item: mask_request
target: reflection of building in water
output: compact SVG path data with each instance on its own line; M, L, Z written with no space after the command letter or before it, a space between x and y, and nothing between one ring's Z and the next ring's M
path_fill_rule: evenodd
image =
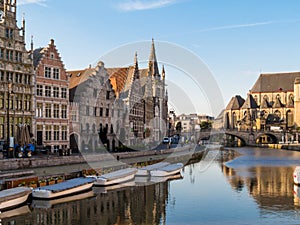
M116 224L120 225L125 224L159 224L160 222L165 220L165 209L168 199L168 181L147 186L129 187L122 190L116 190L105 193L98 194L94 197L72 202L58 204L46 209L34 208L31 214L29 214L12 219L3 219L1 224L33 224L56 225L65 225L70 224L74 225L85 224L96 224L100 225L105 224Z
M293 206L293 176L292 178L293 171L293 167L257 167L245 170L244 169L241 173L245 174L245 176L240 176L234 169L226 167L224 164L222 170L227 177L229 182L234 190L240 191L246 187L250 195L254 198L258 205L263 209L267 209L273 207L278 207L279 210L287 210Z

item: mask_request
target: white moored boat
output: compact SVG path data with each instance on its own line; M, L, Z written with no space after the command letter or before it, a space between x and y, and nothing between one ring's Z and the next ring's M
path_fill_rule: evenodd
M90 177L91 178L76 178L52 185L51 185L40 187L33 189L32 194L33 197L36 198L48 199L66 196L85 191L91 189L93 185L95 179Z
M160 162L158 163L157 163L150 165L140 168L138 168L138 170L136 174L138 176L146 176L150 175L150 171L153 170L155 170L166 166L170 164L171 163L165 162Z
M2 210L12 208L22 204L27 201L28 197L31 193L32 192L31 188L25 187L18 187L14 188L8 189L1 191L0 192L0 210Z
M94 183L95 185L104 186L122 183L133 179L137 171L137 169L135 168L127 168L125 169L121 169L110 173L104 174L100 176L88 176L86 177L91 177L95 179Z
M300 185L300 166L297 166L294 171L293 174L293 180L295 184Z
M31 206L31 207L36 208L49 208L58 207L61 205L59 204L67 203L71 202L85 199L94 197L95 195L94 191L92 190L81 193L78 193L78 194L65 197L58 198L52 199L33 199Z
M183 168L183 164L181 163L174 163L176 164L171 164L161 168L155 170L151 170L150 172L151 176L169 176L175 174L180 173L181 169Z

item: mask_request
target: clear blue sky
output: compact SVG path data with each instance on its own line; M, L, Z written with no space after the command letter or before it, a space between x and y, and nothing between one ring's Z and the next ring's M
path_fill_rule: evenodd
M30 36L34 35L34 44L36 48L46 46L51 38L55 39L57 47L68 70L84 68L94 63L104 54L122 45L142 41L150 41L152 37L157 41L164 41L176 44L196 54L208 66L221 90L225 106L233 95L238 94L245 98L248 91L253 85L261 72L300 71L300 0L271 1L265 0L129 0L120 1L92 0L18 0L18 19L21 23L21 17L25 12L26 24L26 34L27 48L29 48ZM195 108L198 113L215 114L198 102ZM173 80L172 75L167 71L168 80ZM194 110L186 107L186 112L190 113Z

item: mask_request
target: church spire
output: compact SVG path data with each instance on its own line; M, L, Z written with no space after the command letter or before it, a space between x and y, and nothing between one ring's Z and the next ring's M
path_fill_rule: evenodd
M165 72L164 65L162 65L162 79L165 80Z
M156 77L160 77L159 71L158 69L158 65L156 57L154 41L153 37L152 39L152 42L150 54L148 65L148 68L151 76Z
M134 75L133 79L136 80L140 78L139 73L138 63L137 56L137 52L135 52L134 61Z

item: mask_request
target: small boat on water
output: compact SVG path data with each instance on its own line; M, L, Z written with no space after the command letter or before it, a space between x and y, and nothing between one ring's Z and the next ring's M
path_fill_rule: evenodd
M27 207L29 206L24 204L20 206L19 207L6 210L2 211L1 210L0 216L0 220L18 216L27 214L31 213L31 211L29 207Z
M64 197L52 199L33 199L31 206L33 208L49 208L58 207L62 204L65 203L74 202L76 201L94 197L95 195L94 191L93 190L89 190L91 191L88 191L77 194Z
M293 180L296 185L300 185L300 166L298 166L294 169L293 176Z
M13 188L0 191L0 210L3 210L15 207L24 203L27 201L28 197L31 193L32 192L31 188L27 187L15 187L17 188Z
M150 182L153 183L158 183L165 182L173 180L178 180L183 179L183 175L182 177L181 173L177 173L172 175L166 176L151 176L150 178Z
M36 198L49 199L61 197L74 194L77 193L86 191L92 188L95 179L90 177L89 178L79 177L81 178L76 178L72 179L59 183L51 185L40 187L33 189L32 194L33 197Z
M166 166L170 164L171 163L165 162L160 162L158 163L157 163L150 165L140 168L138 168L138 170L136 174L138 176L146 176L150 175L150 171L153 170L155 170Z
M125 189L129 188L127 187L132 187L136 186L135 180L132 180L121 183L112 185L102 186L94 186L93 189L94 193L97 194L105 194L112 191L119 191Z
M137 169L135 168L124 168L126 169L122 169L99 176L93 175L95 176L87 176L95 179L94 184L95 185L104 186L122 183L133 179L137 171Z
M180 173L180 172L184 165L181 163L174 163L176 164L171 164L161 168L155 170L151 170L150 172L151 176L158 176L158 177L174 175L175 174Z

